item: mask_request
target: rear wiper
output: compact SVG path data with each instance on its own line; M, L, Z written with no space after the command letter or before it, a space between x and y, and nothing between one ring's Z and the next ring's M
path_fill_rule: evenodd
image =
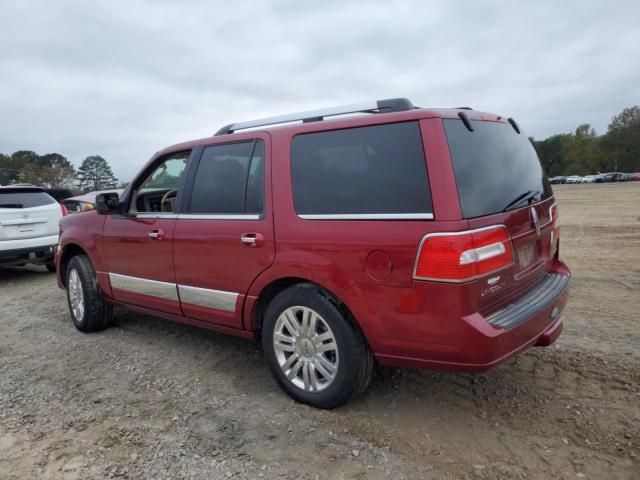
M5 204L0 204L0 208L23 208L23 204L14 204L9 203Z
M503 212L520 203L525 201L529 203L537 196L539 196L541 192L538 190L528 190L514 199L504 207Z

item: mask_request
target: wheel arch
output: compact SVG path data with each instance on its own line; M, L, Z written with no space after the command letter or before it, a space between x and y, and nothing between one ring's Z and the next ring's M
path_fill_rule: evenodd
M251 311L251 329L255 333L257 338L260 338L262 333L262 324L266 310L271 302L278 294L287 289L297 285L308 285L310 288L315 287L332 303L341 311L347 320L357 328L368 347L371 348L366 334L361 324L352 310L345 301L336 294L331 289L319 282L302 276L289 276L274 279L265 285L259 293Z
M88 253L81 247L75 243L68 243L63 247L59 262L60 266L60 276L62 283L66 288L67 284L67 268L68 264L72 257L79 255L86 255L90 260Z

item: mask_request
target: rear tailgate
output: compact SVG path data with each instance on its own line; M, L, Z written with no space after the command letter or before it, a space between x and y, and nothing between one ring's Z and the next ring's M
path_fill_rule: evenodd
M493 312L533 289L551 269L554 252L551 243L556 241L557 232L553 230L552 211L556 212L553 193L535 152L527 136L510 123L502 121L470 121L471 131L462 120L444 119L444 124L452 159L462 214L469 222L470 230L495 225L505 225L510 236L513 248L513 263L508 267L475 280L470 287L477 301L478 311L485 315Z
M18 188L3 188L0 192L0 242L27 239L50 236L58 233L58 223L62 216L62 210L59 204L51 197L40 189Z
M478 281L478 295L479 311L484 314L492 313L533 288L545 275L551 269L552 259L553 223L551 219L551 207L554 201L552 197L544 201L508 212L470 220L471 229L489 225L502 224L506 226L511 237L513 248L513 266Z

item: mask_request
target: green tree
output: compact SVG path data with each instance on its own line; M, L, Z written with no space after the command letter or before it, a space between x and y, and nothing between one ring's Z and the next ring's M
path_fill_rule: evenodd
M57 153L51 153L40 156L31 159L25 163L20 174L20 182L29 183L47 188L71 188L76 178L76 173L72 164L63 156Z
M564 172L568 174L586 175L603 169L603 156L600 150L599 140L594 129L588 124L581 124L576 129L574 133L563 136L563 149L565 160L565 165Z
M532 142L540 159L542 165L546 173L550 176L562 175L564 173L566 166L566 162L564 146L566 134L557 134L539 142L532 138Z
M634 106L626 108L612 119L607 132L602 140L603 148L606 152L608 162L611 166L611 170L629 172L633 172L640 171L640 106Z
M115 188L118 182L117 178L113 174L111 168L106 160L100 156L94 155L84 159L78 171L78 177L80 184L80 188L85 192Z
M4 185L13 183L17 183L21 181L21 176L22 170L26 164L36 162L38 158L38 155L32 151L23 150L15 152L10 156L4 155L0 155L0 184Z

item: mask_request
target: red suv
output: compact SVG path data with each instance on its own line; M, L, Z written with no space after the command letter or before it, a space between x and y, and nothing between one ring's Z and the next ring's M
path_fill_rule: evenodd
M553 193L529 139L513 119L467 109L422 109L405 99L391 99L227 125L212 137L171 146L155 154L123 194L99 194L95 210L63 218L56 256L59 286L66 288L72 320L82 332L101 330L111 323L113 305L262 342L267 363L280 386L295 399L322 408L337 407L368 387L374 365L472 371L486 370L533 345L550 345L562 330L561 313L567 301L570 272L559 258L558 215Z

